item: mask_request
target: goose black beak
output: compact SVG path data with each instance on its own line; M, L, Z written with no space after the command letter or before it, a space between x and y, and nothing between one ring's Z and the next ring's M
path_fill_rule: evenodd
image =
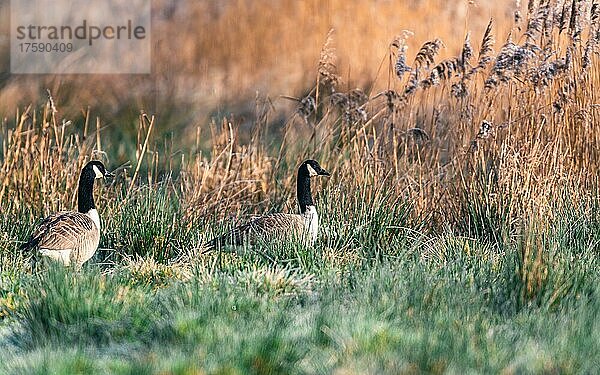
M104 175L105 178L114 178L115 176L116 175L112 172L110 172L106 171Z
M328 177L332 175L327 171L323 169L321 169L318 173L318 175L322 176L326 176Z

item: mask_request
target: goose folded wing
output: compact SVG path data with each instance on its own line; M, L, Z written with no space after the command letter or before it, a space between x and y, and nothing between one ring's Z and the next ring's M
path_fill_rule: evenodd
M211 247L230 245L241 245L245 243L256 243L257 240L272 240L289 238L301 235L305 228L305 223L304 219L301 215L276 213L259 217L247 223L233 229L224 235L215 239L210 242Z
M52 250L60 250L75 249L79 247L82 243L95 240L99 235L98 230L92 219L86 215L78 212L64 212L52 215L45 219L39 226L32 237L31 243L33 242L37 247Z

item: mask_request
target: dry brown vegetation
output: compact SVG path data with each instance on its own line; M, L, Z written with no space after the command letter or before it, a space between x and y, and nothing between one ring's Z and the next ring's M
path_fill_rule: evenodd
M192 134L195 127L206 123L210 115L217 111L251 117L253 113L253 99L257 91L263 96L271 96L278 111L290 111L290 102L275 99L282 94L297 94L306 90L315 76L320 47L330 29L335 29L339 72L345 82L344 88L364 87L374 81L381 88L385 88L387 74L379 69L386 58L386 51L393 36L406 29L415 34L408 41L409 51L414 54L424 40L447 36L441 56L449 56L459 51L462 41L454 35L464 34L468 28L477 35L481 34L490 18L503 20L510 16L512 5L483 0L469 6L466 0L450 5L444 0L394 1L285 0L268 3L241 0L178 2L157 0L153 2L153 74L145 76L4 76L0 93L0 111L5 114L13 112L16 107L44 100L47 88L51 90L64 115L70 118L80 115L80 110L90 106L94 116L99 116L109 125L111 134L120 134L123 128L134 128L136 110L140 108L159 115L161 129L168 130L187 128ZM0 8L0 29L3 35L8 35L9 15L5 2ZM0 40L0 66L8 72L8 39ZM505 36L509 23L496 24L498 34Z
M275 111L269 99L256 98L252 131L248 134L233 117L195 128L196 146L190 151L181 151L175 141L157 141L147 116L139 116L135 168L142 159L142 174L151 184L163 178L166 171L182 171L179 178L171 182L192 215L206 215L218 208L221 213L237 212L241 207L257 203L261 209L286 202L293 207L292 191L294 167L304 158L317 157L334 172L333 185L343 189L366 189L377 195L383 186L395 196L414 203L416 217L428 216L437 227L447 222L462 224L467 232L475 229L493 232L498 228L486 228L490 215L508 224L550 214L560 203L559 194L568 191L573 200L585 195L595 186L598 152L596 89L597 69L598 8L585 2L574 8L552 1L533 5L533 10L511 27L509 35L497 35L494 30L508 28L514 17L500 19L502 28L491 22L479 33L466 32L460 37L448 31L417 48L412 48L418 37L406 33L385 35L387 56L379 75L385 78L385 91L372 87L348 90L336 54L349 39L341 32L316 32L325 43L321 46L315 86L304 99L290 100L298 109L285 123L281 133L269 127ZM102 144L117 144L93 116L84 117L84 130L74 129L50 100L45 107L25 109L3 124L2 190L0 199L18 206L41 207L45 213L73 203L77 171L89 156L114 157L102 154ZM228 7L198 8L195 15L216 13L207 22L225 22L240 11L268 18L279 8L264 10L264 14L241 0ZM243 49L259 43L232 42L224 31L216 44L240 47L255 65L259 59L252 53L260 53L267 67L270 54ZM280 8L283 23L295 14L317 14L308 2ZM232 52L217 51L204 44L209 59L226 68ZM264 40L272 38L269 30L258 22L256 33ZM202 153L204 140L211 140L211 151ZM453 50L457 45L456 57L439 57ZM427 1L410 6L415 7L433 6ZM238 35L248 37L242 22ZM480 8L464 5L469 13ZM122 177L129 191L129 177ZM254 69L239 62L245 71ZM328 5L343 7L334 0ZM236 76L225 68L228 77Z

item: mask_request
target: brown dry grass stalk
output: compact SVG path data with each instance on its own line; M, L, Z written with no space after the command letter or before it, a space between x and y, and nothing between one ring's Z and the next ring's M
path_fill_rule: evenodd
M320 92L313 124L292 115L284 127L282 153L269 147L268 115L257 116L250 142L241 142L240 125L232 116L212 125L210 133L199 128L193 133L203 135L210 144L210 152L184 152L179 166L180 178L169 181L169 187L177 193L190 220L203 216L220 216L264 210L275 205L294 209L294 175L296 166L306 157L318 158L326 168L332 170L331 188L347 191L366 190L368 194L387 194L394 200L408 200L414 205L414 216L429 218L433 227L450 223L477 224L477 217L466 218L467 213L489 215L493 209L506 214L507 226L520 225L535 217L549 219L561 202L556 202L557 193L570 189L573 200L586 195L596 188L596 172L600 158L600 137L594 126L598 121L598 59L593 55L589 71L580 71L582 52L568 57L565 45L571 43L571 37L560 33L558 23L548 35L530 32L527 36L513 34L513 45L500 60L492 58L490 75L487 62L494 37L490 23L482 33L483 39L477 61L464 62L465 35L441 34L448 46L458 45L456 61L474 69L462 69L426 89L417 84L410 93L392 90L379 94L338 88L336 93ZM4 143L0 169L0 204L46 212L73 202L79 167L93 155L91 145L80 137L80 132L72 127L58 129L55 108L51 96L42 110L27 108L1 136ZM152 144L149 138L154 122L154 118L147 129L142 120L139 126L137 165L133 177L123 176L124 186L133 196L145 153L154 155L147 163L146 175L156 176L158 171L169 172L173 167L171 153ZM436 57L441 44L435 40L428 47L410 56L424 70L447 57ZM531 44L542 42L556 52L550 59L564 59L561 69L551 73L547 66L549 57ZM102 132L97 119L95 143L97 152L101 150L101 142L116 142ZM464 95L454 96L453 84L464 85ZM583 33L583 40L575 43L574 51L581 51L588 33ZM105 199L118 199L116 189ZM400 80L389 87L402 87L406 82ZM498 80L490 85L486 83L495 74ZM87 125L90 113L86 111L84 120ZM329 101L325 95L339 95ZM533 79L545 75L545 80Z

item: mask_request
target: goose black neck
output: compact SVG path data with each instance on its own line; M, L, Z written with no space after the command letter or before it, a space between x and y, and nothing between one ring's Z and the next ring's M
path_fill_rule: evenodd
M298 171L297 182L297 197L300 208L301 213L305 213L308 206L314 206L312 198L310 181L310 177L307 171L303 167Z
M93 195L93 189L95 177L95 172L91 169L87 169L82 170L79 181L78 190L78 211L82 213L86 213L95 208L94 200Z

